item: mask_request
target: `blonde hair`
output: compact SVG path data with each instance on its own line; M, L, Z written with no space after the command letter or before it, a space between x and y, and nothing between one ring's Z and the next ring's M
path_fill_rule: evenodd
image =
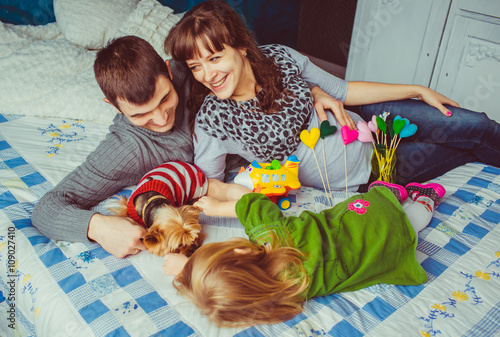
M240 238L222 242L210 243L202 246L191 257L181 272L174 280L174 286L180 293L188 298L212 321L219 326L244 326L258 324L268 324L281 322L292 318L303 310L304 294L308 282L302 262L303 254L296 249L289 247L282 247L274 248L270 245L259 246L246 239Z

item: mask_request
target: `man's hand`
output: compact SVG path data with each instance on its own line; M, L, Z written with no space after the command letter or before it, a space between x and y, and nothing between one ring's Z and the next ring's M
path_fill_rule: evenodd
M188 261L188 257L182 254L174 253L169 253L171 254L166 254L164 257L164 264L163 269L166 275L172 275L174 276L179 274L182 270L184 266L187 262Z
M89 223L88 235L89 239L93 240L100 244L106 251L118 258L122 258L128 255L135 254L147 249L141 239L145 236L147 230L128 217L109 216L100 214L94 214Z
M337 120L341 126L347 125L351 130L356 129L356 124L349 115L344 108L344 104L340 101L334 98L325 92L317 86L316 86L311 89L311 94L312 94L316 111L320 120L324 121L328 119L325 109L330 109L334 114Z

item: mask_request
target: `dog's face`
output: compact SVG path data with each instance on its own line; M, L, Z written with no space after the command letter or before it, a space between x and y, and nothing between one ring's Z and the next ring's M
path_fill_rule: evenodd
M163 204L153 209L153 222L144 238L144 243L150 253L161 256L171 253L179 253L190 257L196 249L202 245L206 235L201 233L201 226L198 221L200 213L200 209L194 206L187 205L177 208L167 204Z
M191 256L197 248L201 246L207 235L201 233L201 226L198 221L200 212L199 208L188 205L177 208L172 206L163 198L158 198L150 202L152 198L159 195L157 192L151 191L139 195L133 200L137 213L149 227L148 231L143 241L150 253L160 256L163 256L169 253L179 253L187 256ZM122 197L117 200L117 208L109 209L119 216L127 216L127 199Z

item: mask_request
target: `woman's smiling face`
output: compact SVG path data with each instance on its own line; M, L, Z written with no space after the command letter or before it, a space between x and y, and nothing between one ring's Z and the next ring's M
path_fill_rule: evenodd
M201 42L198 42L199 54L192 59L186 61L186 63L191 70L196 80L208 88L220 99L232 98L236 100L244 100L249 99L255 96L255 83L252 70L248 61L245 56L247 51L236 49L224 44L224 49L220 51L211 52L205 48ZM246 98L250 94L254 96Z

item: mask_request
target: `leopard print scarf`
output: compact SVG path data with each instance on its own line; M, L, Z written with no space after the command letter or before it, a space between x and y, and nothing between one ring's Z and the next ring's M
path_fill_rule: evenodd
M294 96L280 99L281 111L268 115L262 113L258 100L263 91L255 98L249 101L237 102L231 99L220 100L214 95L208 95L196 117L196 124L210 136L223 141L229 138L243 144L243 148L265 161L271 161L275 159L282 161L296 150L300 142L300 132L308 127L311 114L314 110L312 97L308 85L300 76L299 69L295 61L283 47L276 45L261 47L262 52L268 57L272 57L281 69L284 75L283 81L286 88L291 91Z

